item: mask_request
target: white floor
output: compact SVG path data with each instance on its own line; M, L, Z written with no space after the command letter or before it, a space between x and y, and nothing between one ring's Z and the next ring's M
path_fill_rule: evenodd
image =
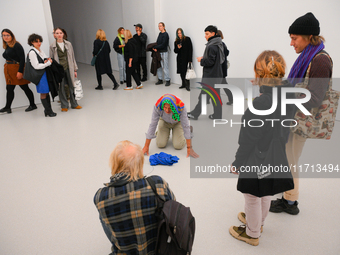
M93 195L104 183L109 181L110 171L107 158L118 141L128 139L143 146L151 115L152 107L158 98L165 93L174 93L188 103L190 99L188 91L178 89L179 85L173 84L169 87L155 86L153 81L144 82L143 90L124 91L122 86L114 92L108 77L103 77L104 91L93 90L96 85L94 67L79 63L79 75L84 88L84 97L79 103L84 109L62 113L57 102L53 102L53 108L59 115L54 118L44 118L42 105L38 105L38 110L26 114L23 108L13 109L13 114L0 115L0 202L0 255L71 255L104 255L110 253L110 245L100 225L97 211L93 203ZM151 168L146 158L144 173L159 175L168 181L178 200L191 208L196 220L196 234L192 255L224 254L340 254L340 221L338 215L340 211L340 178L329 179L301 179L300 207L301 213L296 216L284 214L269 214L259 246L254 247L230 237L228 230L231 225L240 225L236 214L244 209L244 198L236 189L236 179L190 179L190 163L185 150L176 151L170 146L162 151L179 156L180 162L171 167L158 166ZM308 141L303 152L302 159L313 162L319 158L329 157L334 161L340 163L338 159L340 139L338 122L331 141ZM149 150L152 154L160 152L153 141ZM198 120L204 122L210 121L206 116ZM230 134L236 140L238 133ZM229 146L237 148L237 143Z

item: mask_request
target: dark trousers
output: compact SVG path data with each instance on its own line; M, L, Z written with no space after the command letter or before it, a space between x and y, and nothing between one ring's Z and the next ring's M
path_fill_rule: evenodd
M215 119L221 119L222 117L222 106L220 102L217 98L215 93L209 89L207 88L206 88L214 97L216 104L216 106L212 99L211 102L212 106L213 104L214 113L212 114ZM201 115L202 107L202 95L206 95L207 101L210 100L210 95L205 92L202 89L198 99L198 102L194 109L190 113L195 116L197 117ZM220 96L220 89L218 88L213 89L216 91L219 96Z
M112 73L106 73L112 81L114 85L118 83L117 82L115 78ZM98 86L100 86L101 88L102 84L102 79L101 74L98 74L97 72L97 76Z
M224 90L228 98L228 101L231 103L233 103L233 96L230 90L226 88L224 88ZM226 79L223 79L222 84L228 84Z
M14 94L15 96L14 90L16 86L17 85L6 85L6 92L7 90L6 99L6 104L5 108L7 109L11 108L12 103L14 99ZM27 97L31 106L35 106L33 93L30 89L27 83L26 85L19 85L19 87L23 90Z
M147 78L147 72L146 57L140 57L139 56L138 61L136 64L136 72L140 79L141 77L141 68L139 67L142 67L143 75L143 77Z
M190 87L190 80L188 80L184 77L186 77L186 72L184 73L180 73L180 75L182 82L182 86Z
M133 63L132 61L132 66L130 67L129 68L128 61L124 61L126 62L126 83L127 87L131 87L132 85L131 80L131 76L133 77L138 87L141 84L140 79L136 72L136 63Z

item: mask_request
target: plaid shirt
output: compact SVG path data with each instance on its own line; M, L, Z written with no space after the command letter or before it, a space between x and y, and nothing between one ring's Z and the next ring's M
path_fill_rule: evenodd
M145 178L117 187L113 185L126 177L124 176L114 180L112 178L110 183L104 184L106 187L99 189L95 195L94 202L98 210L102 220L111 233L112 250L116 255L134 254L138 255L147 254L151 255L155 253L157 237L157 219L155 215L155 210L157 205L156 198L150 186L147 182ZM168 186L167 182L158 176L151 176L156 184L157 192L163 200L175 200L175 196Z

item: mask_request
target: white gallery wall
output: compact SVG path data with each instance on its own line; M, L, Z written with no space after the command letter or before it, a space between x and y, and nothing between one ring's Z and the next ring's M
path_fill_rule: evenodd
M256 1L244 0L213 0L209 1L199 0L148 0L138 1L128 0L100 1L80 0L50 0L54 25L63 27L68 31L70 41L74 44L77 61L90 64L92 48L96 30L100 28L104 29L111 45L117 33L117 28L121 26L134 32L134 24L139 23L143 24L144 31L148 36L148 43L156 42L158 34L158 22L163 21L170 36L170 66L171 80L176 83L180 83L180 77L176 73L176 55L173 51L174 47L175 32L178 27L183 28L185 34L192 39L194 52L193 57L195 70L198 75L202 75L202 69L194 58L203 55L205 45L204 30L206 26L212 24L217 26L224 34L224 41L230 51L229 61L230 61L229 77L253 77L253 64L257 56L264 50L273 49L283 55L287 63L287 74L298 55L290 45L290 39L288 33L288 28L296 18L312 11L320 22L321 33L326 39L326 49L332 57L335 64L334 68L333 77L340 77L340 71L336 64L340 62L340 50L336 47L340 39L340 35L336 30L340 25L340 17L337 12L340 8L340 2L336 0L323 1L321 9L320 1L312 0L293 1L295 0L280 1L260 0ZM112 52L111 57L113 69L118 70L116 53ZM150 64L150 52L147 59Z
M16 38L21 44L24 47L25 53L28 53L30 47L27 43L28 36L33 33L40 34L43 38L43 43L41 47L44 52L48 55L48 48L53 38L52 34L52 20L49 2L49 0L13 0L9 1L1 1L1 12L0 19L1 29L8 28L13 32ZM15 90L15 98L12 105L12 108L28 105L28 99L22 90L17 86ZM4 76L3 68L0 70L0 108L5 107L6 97L6 84ZM30 87L34 94L36 103L40 103L40 98L36 91L35 85L29 84ZM0 66L3 67L5 63L5 59L1 57L0 60ZM36 13L37 15L32 16L32 13ZM15 10L14 12L10 10Z

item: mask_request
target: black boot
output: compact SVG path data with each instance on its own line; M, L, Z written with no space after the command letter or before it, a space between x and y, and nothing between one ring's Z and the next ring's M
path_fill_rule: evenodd
M190 80L186 80L186 90L189 91L190 91Z
M45 110L44 111L45 117L49 116L50 117L55 117L57 114L52 111L51 104L49 96L48 95L45 99L41 99L41 101L43 105Z
M163 84L163 80L158 79L158 80L159 81L154 84L157 85Z

